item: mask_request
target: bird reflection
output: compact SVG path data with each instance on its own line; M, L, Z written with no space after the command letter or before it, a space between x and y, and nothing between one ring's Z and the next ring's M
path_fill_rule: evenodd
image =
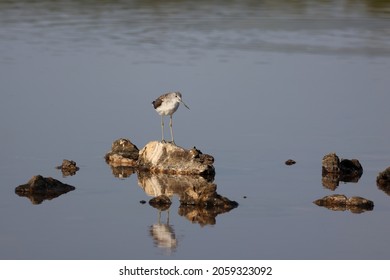
M176 250L177 246L177 241L173 226L172 227L169 223L169 211L168 209L167 214L166 222L161 222L161 212L163 211L158 211L158 223L154 224L150 226L150 235L153 237L154 243L156 247L164 249L165 253L169 255L170 255Z

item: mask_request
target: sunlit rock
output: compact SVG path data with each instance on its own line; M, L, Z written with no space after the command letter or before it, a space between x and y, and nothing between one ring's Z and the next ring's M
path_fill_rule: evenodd
M211 155L204 154L195 148L188 150L171 143L164 143L156 141L149 142L139 153L138 167L151 172L156 173L179 174L210 176L214 176L215 170L213 166L214 159Z
M339 173L340 171L340 161L338 156L334 153L330 153L330 154L325 155L322 160L322 167L323 173Z
M106 154L105 157L106 162L113 166L136 166L139 154L139 150L136 145L135 145L128 139L121 138L114 141L112 145L111 151Z
M380 189L386 193L386 194L390 195L390 166L383 171L379 173L376 179L376 183L379 189Z
M15 188L15 192L17 195L29 198L33 204L39 204L46 200L50 200L68 192L75 190L75 187L63 183L57 180L50 177L45 178L39 175L33 177L26 183L28 184L21 185Z
M79 169L75 161L71 160L64 159L61 165L56 167L56 168L61 170L64 177L68 176L72 176L76 174L76 173Z
M343 211L348 210L354 213L360 213L373 210L374 204L372 201L361 197L355 196L348 198L344 195L338 194L333 194L335 195L330 195L314 201L316 205L325 207L331 210L338 211Z

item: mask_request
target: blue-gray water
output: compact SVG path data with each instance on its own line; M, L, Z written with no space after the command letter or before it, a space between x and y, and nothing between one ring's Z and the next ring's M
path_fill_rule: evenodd
M390 78L390 1L175 1L0 1L0 259L390 259L389 233L390 196L376 186L376 175L390 165ZM239 202L239 207L216 217L214 225L199 225L178 214L179 201L175 195L169 212L160 213L150 206L138 202L152 198L138 185L137 174L121 179L114 176L103 158L116 138L128 138L141 149L148 141L160 139L160 119L150 102L161 94L173 90L180 90L190 111L181 106L174 116L175 141L178 145L188 148L195 147L215 157L217 193ZM358 183L341 183L334 192L322 186L321 167L322 156L335 151L341 158L357 158L365 171ZM38 174L75 186L76 190L37 205L15 194L15 188ZM311 203L317 199L334 193L364 197L375 202L374 210L357 214L346 211L332 211ZM55 167L64 159L75 160L80 168L75 176L64 177ZM152 232L159 227L168 232L170 243L158 242ZM283 162L291 157L297 165L287 166Z

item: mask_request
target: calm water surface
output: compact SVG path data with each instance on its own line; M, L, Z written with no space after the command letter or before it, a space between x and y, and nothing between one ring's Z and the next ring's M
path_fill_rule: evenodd
M390 93L390 1L186 1L38 1L0 1L0 221L0 259L390 259L389 233L390 196L376 186L376 176L390 165ZM178 195L174 195L170 210L162 212L138 201L150 199L155 193L142 187L136 175L117 177L103 159L115 138L128 138L141 149L148 141L160 139L160 118L150 104L158 95L171 90L180 90L186 103L192 109L179 108L174 117L175 139L178 145L188 148L195 147L215 157L217 193L239 202L239 208L207 219L197 213L199 222L195 222L179 213ZM365 172L357 183L341 183L334 191L322 186L321 157L335 151L341 158L358 158ZM29 199L15 195L15 188L38 174L75 186L76 190L35 206ZM347 211L334 211L312 204L315 199L335 193L368 198L375 203L374 210L358 214ZM64 177L55 167L64 159L73 159L80 168L76 175ZM290 158L297 160L297 165L287 166L283 163Z

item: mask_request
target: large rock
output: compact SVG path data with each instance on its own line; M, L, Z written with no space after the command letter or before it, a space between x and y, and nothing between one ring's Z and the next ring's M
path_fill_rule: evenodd
M105 155L105 159L107 163L108 163L112 166L136 166L139 155L139 150L136 145L135 145L128 139L121 138L114 141L112 145L111 151L110 151Z
M156 141L151 141L139 153L138 164L138 168L155 173L177 174L211 176L214 176L215 170L213 166L214 159L211 155L204 154L195 148L188 150L171 143L164 143Z
M371 200L356 196L348 198L345 195L337 194L332 195L326 196L320 199L314 200L316 201L312 202L319 206L322 206L335 211L342 211L349 210L354 213L361 213L365 211L369 211L373 210L374 204Z
M19 186L15 188L15 193L21 196L28 197L33 204L39 204L46 200L50 200L68 192L75 190L75 187L63 183L57 180L50 177L45 178L40 175L32 177L27 183Z

